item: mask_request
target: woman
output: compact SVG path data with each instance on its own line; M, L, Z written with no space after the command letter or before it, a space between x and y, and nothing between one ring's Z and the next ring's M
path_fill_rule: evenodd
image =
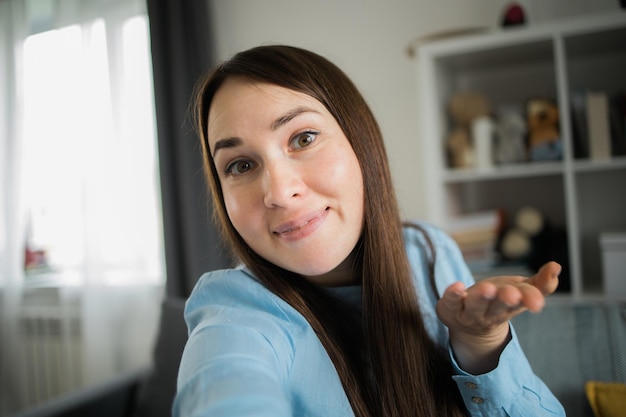
M351 81L334 64L309 51L287 46L263 46L239 53L199 82L196 104L196 118L203 149L205 170L214 201L215 216L242 267L203 275L187 303L185 316L191 333L181 362L174 412L176 416L365 416L564 415L562 407L541 381L531 371L508 320L524 310L540 311L546 295L556 290L560 265L549 262L533 278L497 277L475 284L455 245L443 232L429 225L402 227L382 138L372 113Z

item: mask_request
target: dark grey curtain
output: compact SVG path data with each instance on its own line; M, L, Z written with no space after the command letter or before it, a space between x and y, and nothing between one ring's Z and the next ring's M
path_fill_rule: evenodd
M147 0L152 53L162 191L168 296L187 297L199 277L204 272L229 266L228 252L223 248L210 215L211 209L202 169L202 161L199 143L188 116L188 107L194 85L201 74L213 65L211 50L211 38L207 0Z
M188 108L194 86L200 75L212 65L208 8L208 0L147 0L152 53L163 211L167 282L166 296L162 304L159 330L154 350L152 371L140 390L133 414L134 417L170 417L172 404L176 390L176 377L181 356L187 337L187 330L183 317L184 301L203 272L230 266L230 261L211 219L211 209L202 169L202 160L199 142L189 120Z

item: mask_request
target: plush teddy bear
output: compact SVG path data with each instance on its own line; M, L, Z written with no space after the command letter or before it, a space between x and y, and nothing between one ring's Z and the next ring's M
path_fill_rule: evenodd
M559 129L559 111L557 105L552 100L546 99L530 99L526 105L526 115L528 131L528 138L527 142L529 155L529 159L534 161L547 160L561 160L563 152Z
M536 271L544 264L549 261L555 261L561 264L562 268L560 276L559 291L569 291L570 287L568 244L566 230L551 223L543 212L532 206L526 206L520 208L516 214L512 226L503 230L499 238L496 248L502 262L524 263L531 271Z
M450 166L454 168L466 168L473 167L475 163L475 158L474 149L471 136L471 130L472 122L480 117L489 116L491 109L490 104L486 98L480 94L475 92L463 92L452 96L448 104L448 108L449 114L453 122L453 126L446 140L446 147L448 154Z
M532 238L540 234L546 225L544 215L537 209L531 206L527 206L521 208L517 213L514 220L514 226L505 231L502 236L500 244L500 252L504 259L517 261L528 258L532 251Z

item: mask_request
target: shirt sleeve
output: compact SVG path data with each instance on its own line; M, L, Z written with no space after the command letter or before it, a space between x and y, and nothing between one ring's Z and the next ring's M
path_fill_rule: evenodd
M266 294L265 290L255 282L243 277L242 271L227 270L210 272L200 280L186 304L185 317L190 333L180 362L177 385L177 391L172 410L173 417L249 417L280 417L292 415L292 405L283 386L293 359L292 341L288 330L279 318L281 311Z
M511 325L512 338L501 354L498 366L493 370L487 373L479 375L472 375L462 370L457 363L451 348L449 350L454 372L453 378L456 382L465 404L471 416L507 416L514 417L537 416L566 416L563 407L541 380L535 375L522 350L514 330Z
M182 357L178 381L178 390L173 407L173 416L198 417L202 416L221 417L237 416L276 417L291 415L290 405L277 375L279 375L276 355L270 343L259 333L247 328L230 326L208 326L192 332Z

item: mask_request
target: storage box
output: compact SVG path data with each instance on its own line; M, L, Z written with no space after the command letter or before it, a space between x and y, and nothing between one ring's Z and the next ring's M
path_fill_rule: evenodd
M626 233L602 233L600 236L600 244L602 255L603 279L605 295L612 298L621 298L626 299Z

